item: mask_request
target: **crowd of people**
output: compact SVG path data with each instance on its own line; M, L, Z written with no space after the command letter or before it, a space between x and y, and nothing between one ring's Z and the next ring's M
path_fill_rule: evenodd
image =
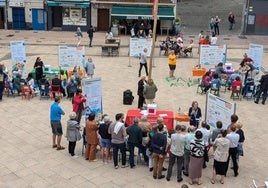
M212 157L214 160L212 170L211 183L214 184L217 182L216 176L220 176L219 182L223 184L228 170L229 162L234 172L234 177L238 176L238 164L239 156L243 156L243 144L245 140L245 136L242 128L242 124L238 121L238 117L235 113L230 117L231 123L228 127L223 128L223 123L220 121L216 122L217 127L211 131L209 126L205 121L199 122L202 115L197 101L193 101L192 105L189 109L189 115L191 119L189 126L177 124L174 129L168 130L162 117L158 117L155 124L150 123L144 114L141 118L135 117L132 125L126 125L124 121L125 117L123 113L119 113L115 115L114 123L107 114L102 115L100 119L94 112L88 115L83 133L86 150L84 158L92 162L98 161L98 147L100 147L100 158L104 164L113 163L114 169L119 169L119 164L121 160L121 168L129 167L135 169L138 161L135 160L135 152L138 157L143 157L143 164L147 166L149 172L152 172L153 179L161 179L166 178L167 181L171 181L174 163L177 162L176 178L177 182L181 182L188 177L188 183L191 185L195 183L199 185L202 184L202 169L207 168L206 164ZM65 149L61 144L61 139L63 134L61 122L61 116L65 114L59 104L61 99L57 96L54 102L51 106L50 112L50 116L52 132L52 147L61 150ZM76 105L73 103L73 112L70 113L67 123L66 136L69 142L68 151L72 158L76 159L75 150L76 142L82 138L81 133L83 129L79 123L80 119L74 111ZM80 98L80 104L84 103L86 99L78 92L76 96ZM165 162L168 158L168 167L164 168ZM129 154L127 161L127 150ZM167 170L166 176L163 172Z

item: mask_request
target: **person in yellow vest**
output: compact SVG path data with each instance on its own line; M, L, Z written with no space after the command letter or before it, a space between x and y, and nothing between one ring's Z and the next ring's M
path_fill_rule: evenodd
M174 50L171 50L168 56L168 62L170 71L169 72L169 76L170 78L174 78L174 72L176 68L176 64L177 58L175 54Z

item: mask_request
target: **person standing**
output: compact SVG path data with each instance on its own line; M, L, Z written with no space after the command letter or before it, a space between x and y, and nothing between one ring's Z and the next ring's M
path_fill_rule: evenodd
M213 170L213 174L211 179L211 183L214 184L216 179L216 175L220 175L221 176L220 183L223 184L224 184L224 177L226 173L228 163L227 165L227 163L229 148L229 144L230 144L229 140L226 138L227 132L226 130L221 130L214 143L213 147L215 147L214 157Z
M177 182L180 182L184 179L180 176L182 176L182 167L183 163L184 155L185 138L185 134L182 134L182 126L180 125L176 125L175 131L177 132L171 135L171 145L170 152L169 163L166 180L169 181L170 181L170 177L172 176L172 169L177 158Z
M165 178L165 175L162 175L163 165L166 153L167 139L166 135L163 134L164 128L164 126L162 125L158 125L157 128L157 133L153 136L152 141L153 159L153 178L156 179L160 179Z
M263 75L262 76L259 82L260 82L260 90L256 93L256 97L254 101L257 105L258 103L261 95L262 93L262 103L264 106L267 97L268 87L268 71L265 71L265 74Z
M230 141L229 148L229 154L227 162L227 166L226 171L227 171L229 163L230 157L232 158L233 164L234 176L237 177L238 175L238 171L237 154L237 148L240 136L234 131L236 131L236 127L233 126L229 129L232 131L228 134L227 134L226 138Z
M190 156L189 171L189 177L190 179L189 184L191 185L193 184L193 180L195 179L199 180L197 182L198 185L202 184L202 183L200 179L202 175L202 171L204 151L205 147L204 142L202 139L203 135L202 132L198 130L198 131L195 132L195 138L190 144L190 150L191 154Z
M5 82L7 78L7 74L5 73L4 73L3 69L4 67L1 63L0 66L0 101L2 101L2 98L5 85Z
M214 16L211 16L209 24L211 32L214 30L215 23L215 19ZM199 39L200 39L200 38L199 37Z
M139 73L138 72L139 76L138 77L142 76L141 75L141 71L143 66L145 67L146 75L147 77L148 75L147 58L146 60L147 56L147 50L148 52L147 48L144 48L143 52L141 52L139 56L139 60L140 64Z
M130 154L129 159L130 164L130 168L135 168L136 165L134 163L134 150L137 146L143 155L145 163L148 163L148 157L146 154L146 147L142 145L142 130L139 126L139 120L138 118L134 118L134 124L127 128L127 134L129 135L128 142L129 150Z
M209 160L208 153L208 148L210 143L209 142L211 137L211 133L210 130L207 129L207 125L208 126L206 122L204 120L201 124L201 128L199 129L198 130L202 132L203 136L202 138L204 142L205 147L204 154L204 159L203 168L206 168L206 162L210 161Z
M219 27L220 19L217 15L214 20L214 31L215 35L219 35Z
M87 62L86 63L85 67L86 73L89 78L93 78L95 66L93 62L91 57L89 57Z
M188 115L190 118L190 125L192 125L196 127L197 128L198 128L200 119L201 119L202 115L201 110L198 106L198 102L197 101L193 101L192 104L192 105L189 109Z
M34 65L35 73L35 79L37 80L37 84L41 78L42 78L44 65L43 62L40 57L37 57Z
M138 88L137 95L139 96L138 101L138 108L142 109L144 102L145 104L145 99L143 93L144 87L147 83L146 78L145 76L142 76L138 83Z
M92 47L93 34L95 31L92 25L90 25L90 27L87 32L89 39L89 47Z
M168 62L170 71L169 72L169 76L170 78L174 78L174 72L176 68L176 64L177 60L176 60L177 58L175 54L175 51L173 50L171 50L168 56Z
M83 110L85 109L84 104L86 101L86 96L85 98L82 94L82 90L81 89L77 89L76 93L73 98L73 111L77 114L76 119L76 120L80 125L81 118L83 114Z
M77 43L77 47L80 45L82 37L83 37L82 31L81 31L80 27L77 27L76 35L77 37L77 41L78 39Z
M76 114L75 112L71 112L69 116L70 119L67 122L67 128L66 135L67 139L69 142L68 149L69 153L72 157L74 159L78 158L77 154L76 156L75 154L75 150L76 142L80 140L82 137L79 131L80 131L80 127L81 128L79 124L75 119L76 119Z
M153 79L149 78L148 81L148 85L147 83L144 87L143 94L146 101L146 104L153 104L154 102L155 97L157 90L158 90L156 85L154 84Z
M65 113L62 109L59 104L61 101L60 97L55 97L54 102L50 107L50 120L52 131L52 144L53 142L52 148L57 148L57 150L62 150L66 148L62 146L61 145L61 140L63 132L62 129L61 120L61 116L64 115L65 115ZM56 141L56 137L57 139L57 144Z
M97 133L98 129L99 129L98 126L95 121L95 114L91 113L91 115L90 113L86 122L86 140L87 144L86 147L85 160L87 160L95 162L97 161L96 157L97 147L99 141Z
M188 132L185 136L185 140L184 157L184 169L183 173L185 176L189 176L189 170L190 154L190 144L195 138L195 132L196 128L193 126L189 126L188 131Z
M124 116L124 114L120 113L119 113L115 115L116 122L111 124L108 131L111 136L112 140L111 140L113 148L113 154L114 168L117 169L119 168L118 163L118 155L119 149L122 156L122 166L120 167L124 168L127 167L126 164L126 150L125 137L127 136L126 129L123 122Z
M230 12L228 17L229 25L229 30L232 30L233 28L233 24L235 24L235 18L233 13L231 12Z

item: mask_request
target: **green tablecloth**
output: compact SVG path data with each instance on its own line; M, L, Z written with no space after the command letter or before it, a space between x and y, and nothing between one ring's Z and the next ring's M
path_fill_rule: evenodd
M56 74L60 74L60 69L51 69L51 71L45 71L44 69L43 74L45 74L47 79L51 80L56 77L55 76ZM35 70L34 68L31 72L33 74L34 80L35 78ZM68 75L67 70L64 70L64 71L68 78Z

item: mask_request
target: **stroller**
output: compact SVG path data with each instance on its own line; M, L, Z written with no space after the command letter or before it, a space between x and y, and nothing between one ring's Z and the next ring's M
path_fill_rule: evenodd
M256 92L255 93L255 89L256 87L253 79L248 79L243 89L243 97L247 99L248 101L248 99L252 99L254 96Z

